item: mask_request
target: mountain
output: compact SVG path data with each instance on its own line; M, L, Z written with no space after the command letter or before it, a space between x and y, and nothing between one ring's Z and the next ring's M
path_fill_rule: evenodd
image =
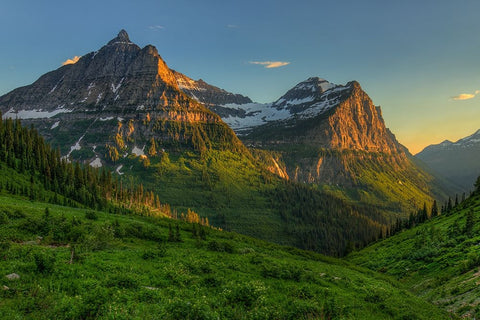
M415 156L434 170L459 186L465 191L472 191L473 185L480 173L480 164L478 160L480 157L480 129L473 134L454 142L446 140L439 144L428 146Z
M274 103L260 105L241 95L229 93L200 80L196 81L169 68L153 46L139 47L130 41L127 32L123 31L97 51L82 56L77 63L61 67L42 76L31 85L16 89L0 98L0 110L6 117L21 118L25 124L32 125L69 161L77 160L95 167L105 167L131 190L140 185L158 194L161 204L168 203L173 209L172 216L191 209L221 228L268 240L338 256L343 255L351 244L360 247L385 235L391 224L396 218L432 201L434 179L411 162L409 154L386 128L380 112L357 82L335 85L318 78L310 78L294 87ZM241 134L242 142L227 123Z
M375 106L370 98L355 80L344 85L337 85L317 77L313 77L299 83L274 102L263 104L249 102L241 104L231 103L216 107L223 120L232 127L254 155L261 159L271 171L283 178L298 182L320 185L357 203L367 203L381 207L391 212L408 211L421 206L425 202L432 202L432 196L444 198L447 187L438 178L422 169L404 146L400 144L384 123L380 107Z
M34 128L22 127L19 120L6 119L0 123L0 271L2 282L0 313L3 319L31 318L40 319L56 319L131 318L133 314L171 319L199 319L222 318L252 319L265 318L283 319L326 318L385 319L393 316L405 319L448 319L447 313L406 291L403 285L376 273L341 260L294 248L276 245L241 235L211 228L190 209L179 215L167 205L161 203L139 184L132 191L110 175L109 170L99 170L60 158L60 154L47 144ZM333 217L326 225L311 223L309 231L320 232L335 242L334 226L349 221L339 214L338 207L350 213L354 223L344 228L352 236L359 227L363 233L372 231L362 224L361 213L337 199L326 215L314 214L306 205L313 203L316 210L323 210L331 200L311 189L302 193L299 187L286 184L280 199L297 194L298 198L286 204L278 203L281 207L298 206L298 214L286 219L298 219L303 215L323 220ZM272 222L272 218L264 215L264 219ZM154 205L160 211L150 211ZM297 235L305 238L306 232Z
M249 99L188 78L168 68L153 46L141 48L131 42L126 32L122 30L118 35L99 50L82 56L77 63L61 67L42 76L31 85L16 89L0 98L0 109L6 117L21 118L24 124L33 125L54 148L58 148L64 159L82 162L94 167L104 167L120 180L120 193L124 189L136 190L132 199L138 199L137 192L145 195L144 188L157 194L161 205L168 203L174 217L192 209L215 226L283 244L287 244L339 256L344 254L348 242L360 246L378 238L387 221L374 210L350 204L334 195L308 187L294 185L267 171L268 167L251 153L217 114L208 109L226 102L249 102ZM210 97L210 102L202 104L195 99ZM190 98L180 88L191 94L195 92L196 98ZM21 162L25 155L19 153L16 158ZM303 203L301 211L296 206ZM6 155L13 155L7 150Z
M478 187L472 196L442 214L412 228L404 230L387 239L376 243L364 249L351 254L346 258L351 262L385 274L400 281L417 295L454 314L463 319L476 319L480 316L479 273L480 261L479 254L480 232L480 191Z
M131 42L126 32L122 30L118 35L99 50L82 56L77 63L66 65L42 76L31 85L16 89L0 98L0 111L7 117L24 119L24 123L33 124L49 142L56 146L60 147L61 153L73 159L88 160L98 166L104 165L105 161L116 162L124 155L133 154L142 155L147 153L147 149L153 151L171 146L204 149L206 145L235 150L244 148L231 129L222 122L220 117L201 104L185 95L179 88L174 72L170 70L158 53L155 47L148 45L142 48Z

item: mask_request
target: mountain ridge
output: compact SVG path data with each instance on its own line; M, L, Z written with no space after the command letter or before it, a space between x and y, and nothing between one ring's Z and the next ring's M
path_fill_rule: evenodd
M464 192L469 192L473 187L474 182L480 173L480 166L477 160L480 156L480 130L478 130L470 135L453 142L449 140L445 140L441 143L428 146L414 156L422 161L433 170L444 176L458 186Z

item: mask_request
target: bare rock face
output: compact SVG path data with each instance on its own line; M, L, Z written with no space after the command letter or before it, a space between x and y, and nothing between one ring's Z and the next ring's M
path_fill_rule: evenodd
M225 90L209 84L201 79L197 80L194 80L179 72L173 71L175 78L180 89L190 97L203 104L213 111L222 116L221 111L224 105L233 104L243 104L252 103L251 99L243 95L230 93Z
M173 144L177 146L182 144L197 147L191 144L221 144L228 149L227 142L235 148L242 148L242 144L219 116L180 90L174 73L159 55L157 49L150 45L141 48L131 42L127 33L123 29L118 35L99 50L82 56L76 63L63 66L42 76L31 85L16 89L0 98L0 110L4 117L21 118L25 124L32 123L48 141L61 148L62 154L81 160L92 161L98 158L97 164L101 164L105 154L111 154L112 147L116 149L115 153L121 154L128 153L138 145L142 147L153 138L156 144L165 148ZM205 134L208 129L222 136L222 140Z
M374 194L378 201L389 201L393 198L402 203L404 209L410 209L421 205L420 201L430 201L432 193L429 185L434 178L416 165L407 149L399 143L385 124L380 107L375 106L370 98L362 89L358 82L352 81L343 86L335 85L318 78L310 78L297 85L278 100L266 107L274 110L279 118L247 129L246 134L241 137L245 144L253 148L273 151L274 155L282 155L276 159L281 166L282 175L287 175L289 179L298 182L333 186L344 189L361 190L370 195ZM270 171L280 175L278 169L270 165ZM419 197L413 200L412 193ZM255 123L250 118L249 123ZM359 193L360 200L363 193Z

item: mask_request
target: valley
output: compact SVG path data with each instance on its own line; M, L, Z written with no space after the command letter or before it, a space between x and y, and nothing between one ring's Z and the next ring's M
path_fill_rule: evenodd
M475 161L478 148L478 132L466 138L427 147L414 157L397 139L383 119L382 111L356 80L339 85L314 76L301 81L272 103L259 103L171 69L153 45L137 46L124 30L100 48L43 75L33 83L13 90L0 97L0 285L0 317L38 319L293 319L439 319L474 318L480 314L478 285L480 212L478 169Z

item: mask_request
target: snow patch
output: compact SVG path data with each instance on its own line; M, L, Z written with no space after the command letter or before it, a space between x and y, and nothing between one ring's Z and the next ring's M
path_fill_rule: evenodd
M145 106L143 105L139 105L141 106L137 106L136 110L144 110L145 108Z
M3 115L3 118L8 118L29 119L50 118L58 114L63 113L68 113L74 111L69 109L65 109L63 105L52 111L42 111L41 109L37 110L36 109L32 110L23 110L15 111L13 107Z
M136 146L133 147L135 148L133 148L131 153L136 155L137 156L144 156L145 154L144 152L145 144L142 149L140 149Z
M122 78L118 84L119 85L115 85L113 82L111 85L111 89L113 93L116 93L121 86L124 79L123 76Z
M123 165L119 165L116 169L117 174L121 175L125 174L124 173L120 171L123 167Z
M51 129L53 129L57 127L58 127L59 123L61 122L59 121L55 122L51 127Z
M103 166L101 161L100 158L96 157L98 158L96 158L89 164L91 167L98 168Z
M57 87L64 78L64 76L61 77L61 78L54 86L50 91L48 94L49 94L53 93L56 89Z
M97 105L101 99L103 95L103 93L101 93L97 96L96 103Z
M124 118L120 117L117 117L117 120L121 122L122 121L124 121Z
M106 117L102 118L104 117L99 118L100 121L108 121L114 119L114 117L112 116L108 117Z
M70 150L66 156L68 158L73 151L75 150L79 150L81 149L80 142L83 138L84 138L85 134L81 136L74 146L71 146Z

